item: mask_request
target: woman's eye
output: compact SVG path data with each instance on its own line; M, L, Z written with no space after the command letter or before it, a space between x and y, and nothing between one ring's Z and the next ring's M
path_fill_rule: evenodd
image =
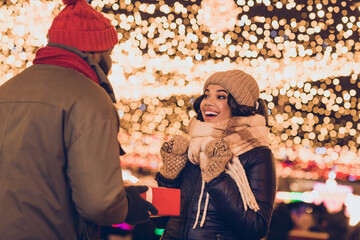
M226 99L228 98L224 95L220 95L219 97L218 95L218 99Z
M209 98L209 95L204 95L204 98Z

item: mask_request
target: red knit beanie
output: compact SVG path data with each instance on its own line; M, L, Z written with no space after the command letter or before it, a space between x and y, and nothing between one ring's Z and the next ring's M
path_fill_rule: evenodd
M108 19L101 13L97 11L84 0L62 0L66 6L55 18L48 32L49 42L61 44L74 47L81 51L88 52L99 52L108 50L118 43L118 39L116 30L111 24L109 19Z

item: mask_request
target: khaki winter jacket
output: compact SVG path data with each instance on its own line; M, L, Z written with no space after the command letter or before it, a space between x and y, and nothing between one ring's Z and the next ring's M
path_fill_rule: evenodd
M62 239L78 239L83 238L84 233L95 229L84 229L84 223L109 225L123 222L127 214L128 205L122 179L119 156L120 147L117 138L119 123L117 113L107 93L99 86L75 70L58 66L39 64L30 67L0 86L0 239Z

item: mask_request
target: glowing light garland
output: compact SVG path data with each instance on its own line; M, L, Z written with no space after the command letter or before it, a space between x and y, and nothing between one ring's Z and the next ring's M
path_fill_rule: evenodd
M201 94L203 81L214 71L238 68L250 73L256 78L262 91L261 97L266 100L271 113L270 118L271 136L274 152L280 163L278 169L280 176L294 175L301 178L315 179L322 178L331 170L337 170L339 178L350 180L360 179L359 124L359 81L358 76L360 71L359 10L351 1L337 1L333 0L309 1L306 5L291 1L284 3L265 0L236 1L214 0L202 1L202 5L195 1L169 2L163 1L153 2L126 0L92 0L91 5L104 12L118 31L120 42L114 49L113 59L114 63L112 72L109 78L113 85L117 97L121 127L120 140L128 154L121 159L124 164L156 169L160 162L158 153L161 143L168 135L183 134L190 118L195 115L190 103L192 98ZM29 0L8 0L0 2L0 85L32 64L35 51L46 44L46 34L52 19L63 6L61 1ZM350 79L351 89L342 84L342 78ZM221 3L222 7L213 8Z
M202 89L203 83L209 75L216 71L223 71L233 69L240 69L253 75L257 80L261 90L277 88L282 87L287 84L293 85L299 82L317 81L323 79L342 76L348 76L353 73L358 75L360 71L360 53L349 53L334 59L330 55L318 60L308 57L299 57L291 59L286 65L283 60L260 58L252 61L250 65L244 61L238 63L222 62L216 62L212 60L208 60L205 62L194 62L188 59L171 59L166 56L158 57L151 59L143 59L143 57L138 57L122 55L118 61L114 65L113 75L109 76L112 82L119 100L126 98L132 100L138 100L145 97L153 97L166 98L175 95L197 95L202 93ZM156 81L156 77L163 74L172 76L168 78L178 80L162 84ZM133 72L128 81L121 66L124 62L128 63ZM132 62L137 65L131 65Z
M238 15L241 11L238 7L233 0L202 0L201 3L201 8L199 11L198 17L199 25L203 25L211 32L219 32L219 31L223 32L234 28L236 20Z

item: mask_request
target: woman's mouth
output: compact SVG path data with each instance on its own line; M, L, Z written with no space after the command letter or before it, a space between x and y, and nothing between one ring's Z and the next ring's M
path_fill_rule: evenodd
M205 111L204 114L206 118L213 118L218 116L220 114L218 112L212 111Z

